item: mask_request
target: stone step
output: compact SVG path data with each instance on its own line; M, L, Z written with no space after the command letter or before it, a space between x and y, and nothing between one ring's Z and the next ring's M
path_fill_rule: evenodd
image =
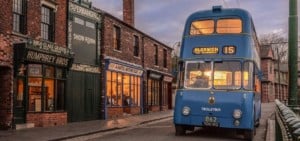
M20 130L24 129L33 128L35 127L35 124L33 123L25 123L23 124L16 124L16 130Z

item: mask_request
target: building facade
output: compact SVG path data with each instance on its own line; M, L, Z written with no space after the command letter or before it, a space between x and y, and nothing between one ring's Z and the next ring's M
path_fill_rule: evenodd
M102 46L103 70L102 76L103 88L106 98L105 104L106 118L114 118L126 115L130 115L143 114L149 111L158 111L167 109L171 103L170 98L171 100L171 84L172 80L171 69L171 48L146 34L134 28L134 18L133 14L134 4L134 0L123 0L124 21L121 20L107 13L102 12Z
M2 2L0 12L1 21L6 21L0 23L1 43L1 64L6 68L1 71L1 80L8 82L0 91L1 99L5 100L5 104L0 104L1 114L0 119L1 127L11 127L15 126L17 129L19 124L30 123L40 127L59 125L63 125L67 123L67 114L65 111L64 100L66 92L66 83L68 70L71 66L73 58L73 54L67 47L67 0L56 1L50 0L34 0L30 1L24 0L3 1Z
M104 115L104 111L101 111L101 103L102 98L100 80L101 73L100 68L101 64L100 59L101 24L101 19L100 15L97 11L93 10L91 2L84 0L77 1L70 1L69 4L68 32L68 46L75 54L74 58L74 62L69 73L67 89L66 104L66 109L68 113L68 120L69 122L90 120L103 119Z
M286 63L278 63L278 57L275 57L274 71L275 73L275 99L277 99L284 103L288 101L288 64Z
M122 117L128 115L144 114L153 111L159 111L171 108L172 101L171 86L173 77L171 71L171 48L134 27L134 0L124 0L124 21L119 19L92 6L90 0L29 0L19 0L7 1L1 0L0 11L0 20L5 22L0 22L0 80L5 83L0 86L0 129L22 128L22 125L38 127L43 127L67 124L69 122Z
M262 82L262 102L270 102L274 101L276 97L275 96L274 85L275 81L274 64L274 53L271 47L272 46L264 45L266 46L262 46L260 50L261 60L261 66L263 74Z

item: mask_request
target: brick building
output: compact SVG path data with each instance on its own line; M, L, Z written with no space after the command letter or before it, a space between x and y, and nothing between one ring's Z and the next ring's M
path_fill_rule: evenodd
M275 80L275 84L274 88L275 90L275 99L277 99L283 102L287 102L288 100L288 64L286 63L279 63L278 65L278 60L275 54L274 68L275 76L274 74Z
M275 82L274 63L274 53L271 47L266 45L260 48L261 62L261 66L263 74L262 82L262 102L271 102L275 100L275 95L274 86Z
M103 62L102 78L103 90L106 96L106 105L105 109L106 113L106 118L111 118L118 117L129 114L131 115L147 113L149 111L158 111L167 109L171 103L171 84L172 80L171 69L171 48L148 35L139 30L134 27L134 0L123 0L123 21L109 14L102 11L102 46L101 54Z
M32 123L36 126L46 126L63 125L67 123L67 113L65 112L64 101L65 94L66 74L72 62L72 53L67 47L67 0L54 1L52 0L10 0L12 1L1 0L0 13L0 51L1 55L0 59L1 75L0 79L4 82L8 82L0 86L0 99L1 103L0 108L0 124L1 128L11 128L15 126Z
M160 111L171 107L171 83L173 78L171 72L171 48L134 27L134 0L124 0L124 21L91 6L91 2L87 0L76 0L72 1L64 0L57 1L49 0L19 0L7 1L1 0L0 11L0 20L5 22L0 22L0 80L5 83L0 86L0 129L17 128L30 126L41 127L63 125L68 122L101 119L147 113L151 111Z

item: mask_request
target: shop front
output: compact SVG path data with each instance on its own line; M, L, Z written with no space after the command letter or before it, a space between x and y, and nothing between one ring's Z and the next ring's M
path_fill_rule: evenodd
M106 88L105 92L106 94L106 106L107 110L106 117L109 118L114 118L121 117L128 114L131 115L136 115L141 113L141 108L142 102L141 104L142 94L142 78L143 72L142 67L137 65L127 64L123 62L119 62L111 60L106 60L107 64L105 72L105 82L104 84Z
M37 127L42 127L59 125L63 125L67 123L67 114L65 111L65 102L66 84L67 74L72 62L73 56L69 49L52 44L52 43L36 41L34 40L27 43L17 44L14 45L14 115L14 124L33 123Z
M172 76L166 75L166 74L150 70L148 70L147 89L147 105L148 111L154 112L167 110L170 106L168 105L171 103L172 91L171 93Z

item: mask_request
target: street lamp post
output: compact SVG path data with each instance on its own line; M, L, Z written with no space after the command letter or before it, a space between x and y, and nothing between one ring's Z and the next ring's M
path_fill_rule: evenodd
M297 74L298 68L297 64L298 54L298 44L297 40L298 36L298 26L297 7L297 0L289 0L289 27L288 52L288 60L289 80L289 87L288 92L289 90L288 104L292 106L298 105L297 96L298 92L297 87L297 80L298 76Z

